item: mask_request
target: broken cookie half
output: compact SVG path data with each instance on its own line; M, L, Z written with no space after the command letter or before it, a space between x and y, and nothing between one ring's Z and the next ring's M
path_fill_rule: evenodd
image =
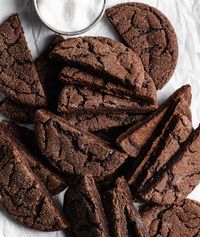
M37 138L38 145L42 153L47 160L51 164L60 172L65 175L65 174L78 175L92 175L98 179L103 179L113 174L116 170L127 158L126 154L113 148L110 144L90 133L82 130L73 126L69 124L64 120L62 118L44 110L40 110L36 113L35 124L35 134Z
M33 62L32 57L25 38L23 30L21 26L19 18L17 14L12 16L0 26L0 91L7 97L16 102L32 106L37 107L45 106L47 102L45 94L41 84L35 67Z
M152 202L164 205L176 203L186 198L195 188L200 182L200 162L199 158L200 152L199 153L200 139L200 125L196 130L192 131L187 140L181 144L179 149L171 156L166 164L162 166L158 172L153 176L149 178L144 186L141 190L140 193L144 201Z
M71 224L71 231L73 236L80 237L86 236L95 237L110 237L109 229L108 224L103 206L101 200L101 198L94 180L92 176L86 176L81 178L77 184L72 186L67 190L65 194L64 205L64 211Z
M67 221L63 215L60 209L53 200L47 191L45 187L41 182L34 174L29 167L27 163L23 153L15 146L12 143L5 133L0 132L0 146L1 150L0 157L0 201L4 208L10 215L12 217L20 223L28 227L43 231L54 231L66 229L70 226Z
M114 185L110 190L105 192L102 196L103 196L103 201L111 233L111 236L116 237L126 236L147 237L149 236L147 230L143 224L140 216L133 202L132 196L128 186L128 184L125 179L122 177L117 179Z
M99 237L126 237L130 236L141 237L149 237L148 232L143 224L139 214L133 203L132 197L127 183L124 178L118 178L111 189L104 191L99 188L91 176L80 177L79 182L68 189L65 194L64 211L71 224L71 231L74 236L80 237L84 236Z
M0 131L3 131L10 140L10 144L11 143L17 147L23 155L24 160L29 166L33 172L41 181L45 186L48 191L51 195L56 195L58 194L66 188L66 185L63 179L46 163L44 158L39 151L39 150L34 139L34 135L33 131L21 126L20 126L13 122L7 121L2 121L0 124Z
M114 27L121 37L125 44L131 48L141 59L143 63L146 72L150 74L154 81L157 89L161 89L169 80L173 74L177 63L178 55L178 46L176 34L170 22L166 16L161 12L157 9L146 4L132 2L134 3L123 3L107 9L106 12L108 18Z

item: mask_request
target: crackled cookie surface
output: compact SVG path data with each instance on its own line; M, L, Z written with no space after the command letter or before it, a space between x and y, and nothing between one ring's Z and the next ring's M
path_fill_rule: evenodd
M171 24L165 15L155 8L145 4L141 3L126 3L124 4L120 4L106 10L107 15L110 21L128 46L140 57L143 63L145 69L153 79L156 85L157 89L161 89L170 79L175 69L177 63L178 53L178 45L176 35L174 30Z
M53 114L43 110L41 110L36 113L35 135L36 135L38 144L41 151L48 161L61 172L65 174L84 175L92 175L98 179L103 179L107 176L112 175L116 170L127 158L126 154L110 146L110 144L92 134L75 127L66 122L61 117L53 115Z
M22 27L21 27L18 15L13 15L5 22L0 27L0 91L8 97L14 101L24 104L30 105L36 107L38 107L46 105L46 98L35 67L32 58L30 51L29 51Z
M134 90L135 89L140 90L144 81L144 69L141 61L139 57L130 49L126 47L122 44L114 40L102 37L79 37L66 40L53 49L54 50L50 53L50 57L59 59L65 62L69 65L80 67L83 69L105 77L109 80L115 83L119 83L124 86Z
M53 231L65 229L69 226L57 205L55 203L52 198L48 193L43 185L39 180L32 172L26 163L26 159L17 147L13 145L4 133L0 132L0 147L1 151L0 172L0 187L1 203L7 212L15 219L20 223L28 227L34 228L43 231Z
M174 237L196 237L200 236L200 203L187 199L186 199L177 205L165 206L157 206L147 207L146 210L142 211L141 212L143 222L147 229L149 229L149 233L150 237L169 237L167 236Z

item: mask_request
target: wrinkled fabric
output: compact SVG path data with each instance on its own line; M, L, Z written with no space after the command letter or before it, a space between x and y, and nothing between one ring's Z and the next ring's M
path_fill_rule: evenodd
M159 100L161 101L168 97L173 91L183 85L188 83L192 86L193 98L191 107L193 115L193 123L195 128L200 122L200 41L200 0L140 0L140 1L156 7L166 14L174 27L177 34L179 46L179 57L177 67L175 73L170 81L159 93ZM9 16L14 13L19 13L28 43L34 58L36 58L42 51L54 33L49 30L42 24L35 11L33 3L33 0L0 0L0 24ZM18 224L9 217L1 207L0 209L0 237L9 237L13 236L18 237L63 237L67 235L63 232L51 233L44 233L28 229ZM119 40L119 38L115 31L105 16L104 16L100 22L91 30L83 35L98 35L110 37ZM196 200L200 201L200 184L189 197ZM112 0L108 0L107 7L123 2L130 2L132 1ZM62 202L63 193L57 198ZM82 1L84 5L84 0Z

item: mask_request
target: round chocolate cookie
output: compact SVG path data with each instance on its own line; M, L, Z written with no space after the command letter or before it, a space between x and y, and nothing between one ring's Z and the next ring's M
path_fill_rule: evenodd
M110 21L128 46L133 49L136 54L139 55L143 63L145 69L153 79L157 88L160 89L168 82L172 75L175 69L177 63L178 53L178 47L177 38L174 30L172 26L167 17L163 15L160 11L155 8L145 4L139 3L126 3L124 4L120 4L106 10L107 15Z
M152 237L169 237L167 236L174 237L196 237L200 236L200 203L187 199L186 199L177 205L167 206L156 206L148 207L140 213L142 218L143 223L146 228L149 229L149 236Z

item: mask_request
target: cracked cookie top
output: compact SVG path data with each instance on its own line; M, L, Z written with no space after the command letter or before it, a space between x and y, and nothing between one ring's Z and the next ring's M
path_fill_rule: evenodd
M23 104L27 104L32 106L37 107L46 105L46 98L35 67L33 63L31 54L28 48L26 40L19 19L18 15L13 15L2 25L0 27L0 91L8 97L14 101L19 102Z
M78 68L66 66L61 72L59 76L59 80L69 85L83 85L88 87L89 88L107 92L108 93L114 95L118 95L124 98L130 99L136 101L144 101L150 104L157 104L157 94L155 85L152 78L146 73L145 72L145 77L144 81L142 85L141 92L139 93L136 91L129 88L126 88L119 84L115 84L107 79L107 77L100 77L84 71Z
M167 237L169 236L174 237L195 237L200 236L200 203L187 199L185 199L177 205L163 206L152 206L146 207L142 212L142 209L140 213L142 217L143 222L147 229L149 229L149 233L150 237L158 236Z
M42 153L52 165L58 169L61 172L65 174L82 175L93 175L97 179L103 179L113 174L120 165L127 159L127 155L111 146L109 143L103 140L88 132L82 130L71 125L64 120L62 118L44 110L40 110L36 112L35 123L35 133L39 147Z
M53 231L65 229L69 226L66 220L61 211L47 191L44 185L40 181L33 173L27 164L24 156L16 146L12 144L9 138L2 132L0 132L0 147L1 151L0 156L0 190L1 202L3 206L10 215L20 223L28 227L36 229L43 231Z
M85 86L80 86L66 85L62 90L59 97L58 106L58 111L62 113L67 113L67 114L71 113L96 112L130 112L138 114L139 113L147 113L157 108L155 105L148 105L132 101L132 100L113 95L105 92L100 92L83 87Z
M161 89L169 80L173 74L177 63L178 53L178 47L177 38L174 29L169 21L166 16L157 9L142 3L127 3L123 4L120 4L106 10L108 18L125 42L141 59L143 63L146 73L147 71L154 81L156 85L157 89Z
M76 38L68 39L54 48L52 52L50 53L50 57L59 59L65 62L69 65L80 67L87 71L93 72L94 74L102 76L115 83L118 83L133 90L141 91L141 88L144 81L144 69L142 63L140 59L133 51L122 44L114 40L108 38L102 37L78 37Z
M72 186L66 191L64 201L64 211L67 217L71 223L71 229L73 236L78 237L88 236L93 237L110 237L110 235L107 221L103 206L102 204L100 195L97 188L94 180L92 176L86 176L81 178L77 184Z

